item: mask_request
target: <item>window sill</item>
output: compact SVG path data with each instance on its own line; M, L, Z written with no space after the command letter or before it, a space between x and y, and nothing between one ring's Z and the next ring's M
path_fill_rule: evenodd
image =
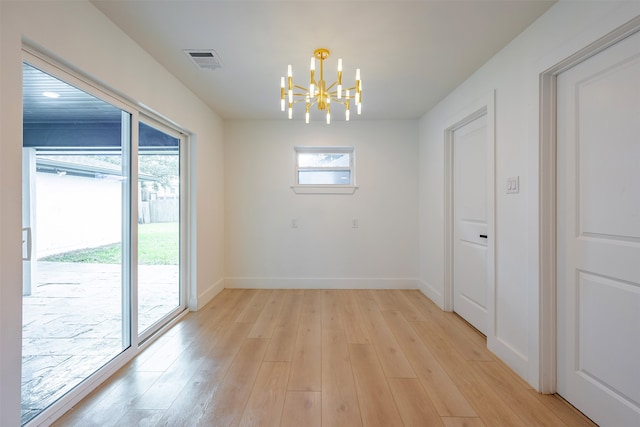
M356 186L343 186L321 185L313 186L315 185L295 185L291 187L296 194L352 194L359 188Z

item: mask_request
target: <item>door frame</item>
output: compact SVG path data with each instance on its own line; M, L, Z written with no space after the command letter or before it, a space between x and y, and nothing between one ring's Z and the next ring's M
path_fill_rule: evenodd
M446 123L451 123L444 131L444 220L445 227L444 246L444 277L443 310L453 312L453 251L454 243L453 168L453 148L454 132L474 120L485 115L487 128L486 143L486 205L487 233L489 237L487 241L487 263L486 267L487 301L487 310L488 314L487 325L487 340L489 348L495 337L495 245L496 240L495 223L495 91L493 90L474 102Z
M555 393L557 389L557 296L558 289L557 278L557 207L556 203L557 191L557 139L556 135L557 125L557 110L556 106L557 86L557 78L562 73L640 30L640 15L625 24L554 65L539 75L540 101L539 115L540 119L539 168L539 255L539 350L539 392L547 394Z

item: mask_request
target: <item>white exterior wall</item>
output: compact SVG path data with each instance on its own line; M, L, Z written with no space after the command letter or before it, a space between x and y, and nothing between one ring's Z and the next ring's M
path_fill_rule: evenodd
M36 207L35 258L86 248L95 247L120 242L122 238L121 218L122 214L122 182L113 180L104 180L68 175L61 176L49 173L36 173Z
M222 284L224 255L223 190L223 128L221 119L87 1L4 1L0 1L0 70L0 284L0 421L7 426L20 424L21 274L21 213L22 91L22 39L37 46L101 83L134 101L150 108L194 134L191 156L194 161L191 179L198 199L191 218L197 226L189 241L197 247L196 271L197 289L190 300L190 306L201 306L213 297Z
M225 163L226 287L387 288L417 288L417 121L360 121L305 124L303 120L283 121L238 121L225 122ZM291 188L294 183L294 146L355 146L357 191L351 195L295 194ZM298 228L291 228L292 219L297 220ZM352 228L353 219L358 219L358 228Z
M444 286L444 130L452 124L451 120L492 90L496 90L496 244L495 329L489 338L492 350L535 388L539 388L539 305L538 204L539 96L539 74L640 14L640 2L560 1L419 121L419 153L420 281L428 296L442 306ZM506 179L512 176L520 176L520 194L506 194Z

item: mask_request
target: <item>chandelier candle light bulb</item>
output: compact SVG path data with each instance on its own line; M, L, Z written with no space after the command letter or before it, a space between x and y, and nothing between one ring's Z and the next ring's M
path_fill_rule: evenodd
M281 77L281 111L285 110L285 97L288 97L288 116L290 120L293 116L293 104L303 101L305 102L305 122L310 123L310 109L311 105L317 105L318 110L326 112L326 123L330 125L331 117L331 101L345 106L345 120L349 121L351 100L353 99L359 115L361 110L361 91L360 68L356 69L356 81L354 87L343 88L343 67L342 58L338 58L337 71L337 79L332 83L328 84L324 78L324 60L330 56L329 50L321 48L315 50L310 62L310 76L308 89L293 83L292 66L288 65L286 88L284 77ZM316 60L320 60L319 69L319 75L316 74Z
M350 95L349 90L346 90L346 94L345 109L345 120L348 121L349 121L350 115Z

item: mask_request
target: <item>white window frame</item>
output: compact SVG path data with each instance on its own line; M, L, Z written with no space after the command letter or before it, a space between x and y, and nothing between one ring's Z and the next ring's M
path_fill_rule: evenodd
M333 147L329 146L321 147L308 147L296 146L294 149L294 185L291 187L296 194L353 194L357 188L356 181L355 154L355 147ZM298 159L300 153L349 153L349 168L341 167L312 168L315 170L325 170L329 171L336 170L349 170L351 181L348 185L336 184L299 184L299 171L307 169L299 167Z

